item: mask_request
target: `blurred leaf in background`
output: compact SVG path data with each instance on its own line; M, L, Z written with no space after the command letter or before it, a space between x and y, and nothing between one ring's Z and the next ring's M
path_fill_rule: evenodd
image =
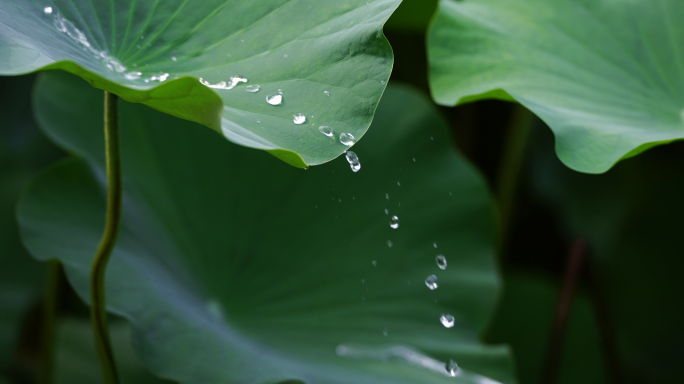
M226 381L272 382L288 379L331 383L391 381L397 383L453 383L444 366L452 358L461 366L460 383L481 383L485 376L507 383L513 382L507 348L483 346L478 337L490 320L499 285L494 259L496 237L494 207L482 177L451 147L447 128L428 99L410 88L394 86L385 94L368 137L354 148L361 161L361 171L354 173L345 159L303 172L252 151L214 140L208 131L194 129L192 124L134 104L121 104L121 117L125 196L124 225L108 270L108 309L131 320L138 353L153 372L187 384ZM84 157L60 163L40 179L25 196L19 213L24 239L37 259L60 258L79 296L87 298L90 260L99 239L104 203L102 135L91 127L100 123L100 103L94 102L96 91L65 74L46 75L35 93L41 124L52 139ZM424 280L433 273L438 279L438 288L430 291ZM443 271L435 260L442 253L449 263ZM399 229L389 226L394 215L399 217Z
M0 266L0 335L0 375L10 370L10 364L15 358L23 318L31 306L37 305L42 294L46 268L28 255L20 241L15 215L15 210L19 195L30 179L39 169L62 155L61 151L41 134L32 118L30 97L35 76L24 76L20 77L0 77L0 156Z
M684 2L677 0L650 1L526 0L517 1L499 0L441 0L428 35L428 54L430 65L430 88L436 103L448 106L489 98L518 101L545 121L555 134L557 155L565 165L580 172L603 173L621 159L633 156L651 147L684 138L684 55L681 47L684 43L684 29L677 24L684 16Z
M680 363L684 358L684 353L680 347L684 342L684 313L680 305L684 290L684 280L679 276L684 268L681 247L681 240L684 227L680 218L684 216L684 206L680 201L684 191L684 147L680 142L649 151L637 158L627 161L600 177L575 173L565 169L546 149L549 145L533 145L534 151L530 155L530 187L542 202L557 215L560 226L567 236L580 235L588 240L605 303L618 343L620 363L626 383L665 383L684 382L684 368ZM553 138L544 132L537 132L536 142L548 144Z
M486 339L491 342L509 344L513 350L520 384L539 384L542 375L553 318L560 287L553 275L538 269L519 269L509 270L504 276L504 293L500 302L495 319ZM564 349L556 384L598 384L607 383L593 309L585 292L580 292L575 299L569 316Z

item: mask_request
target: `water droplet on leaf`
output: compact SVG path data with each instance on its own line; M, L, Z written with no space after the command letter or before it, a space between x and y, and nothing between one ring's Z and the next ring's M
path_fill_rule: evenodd
M330 95L329 91L324 91L324 93L326 96L330 96Z
M341 134L340 135L340 142L345 145L350 146L353 144L354 144L354 139L355 139L353 135L349 133L343 133Z
M44 8L44 13L48 15L52 14L53 10L51 6L50 8L49 6Z
M446 365L446 370L449 375L453 377L455 377L459 370L459 368L455 361L453 360L449 360L449 361Z
M320 132L326 136L331 137L333 137L334 133L333 129L331 127L327 126L320 126L319 129Z
M266 96L266 101L271 105L281 105L283 101L283 97L281 93L273 93Z
M259 91L260 90L260 86L258 85L248 85L245 89L247 92L254 93Z
M299 125L304 124L306 120L306 116L304 114L300 113L295 115L294 115L293 119L294 123L295 124Z

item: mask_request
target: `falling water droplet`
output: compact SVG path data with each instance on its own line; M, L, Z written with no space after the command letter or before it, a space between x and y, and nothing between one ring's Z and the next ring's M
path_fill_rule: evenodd
M426 286L431 290L434 290L438 288L438 278L435 276L437 275L431 275L427 277L425 281Z
M295 115L294 115L293 119L294 123L295 124L299 125L304 124L306 120L306 116L304 114L300 113Z
M447 260L443 255L439 255L437 256L436 257L436 262L438 266L441 270L445 270L447 267Z
M436 242L433 242L433 247L436 248L438 247Z
M389 199L389 195L390 194L386 193L386 199Z
M374 260L373 259L372 264L374 267L377 266L377 262L378 261Z
M455 361L453 360L449 360L445 367L447 372L450 376L455 377L457 374L459 370L459 368Z
M386 328L384 328L383 333L384 336L388 336L388 329Z
M390 227L393 229L397 229L399 226L399 220L398 216L395 215L390 218Z
M245 89L247 92L254 93L259 91L260 90L260 86L258 85L247 85Z
M397 185L400 186L401 186L400 182L398 181L397 180Z
M455 325L455 320L453 316L449 314L442 314L440 318L440 321L445 328L451 328Z
M324 93L326 96L330 96L330 95L329 91L324 91Z
M51 6L50 8L49 6L44 8L44 12L47 16L48 15L52 14L53 10Z
M281 105L283 101L283 97L281 93L273 93L266 96L266 101L271 105L278 106L276 105Z
M384 211L387 216L389 214L389 210L387 209L384 210Z
M354 136L350 133L343 133L341 134L340 135L340 142L345 145L350 146L353 144L354 144Z
M393 247L393 243L389 240L387 240L387 243L388 247L391 247L389 248Z
M177 62L177 58L174 56L175 57L171 57L171 60L175 62L176 60Z
M347 151L345 155L346 159L350 165L351 168L353 172L357 172L361 169L361 165L359 161L358 156L352 151Z
M333 129L331 127L327 126L320 126L319 129L320 132L326 136L331 137L333 137L334 133Z
M414 163L416 162L416 158L415 157L412 159Z

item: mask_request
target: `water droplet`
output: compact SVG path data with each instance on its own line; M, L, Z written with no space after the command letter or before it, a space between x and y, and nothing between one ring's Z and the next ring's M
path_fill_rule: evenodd
M333 129L331 127L327 126L320 126L319 129L320 132L326 136L331 137L333 137L334 133Z
M384 85L386 83L384 82L386 81L382 80L379 82Z
M416 162L416 158L414 156L413 160L414 164Z
M389 248L393 247L393 243L389 240L387 240L387 243L388 247L391 247Z
M455 361L453 360L449 360L445 367L447 372L450 376L455 377L457 374L459 370L459 368Z
M398 216L395 215L390 218L390 227L393 229L397 229L399 226L399 220Z
M44 8L44 13L48 15L52 14L53 10L51 6L50 8L49 6Z
M341 133L340 136L340 142L345 145L350 146L353 144L354 144L354 136L350 133Z
M388 329L386 328L384 328L383 333L384 336L388 336Z
M377 266L377 262L378 261L374 260L373 259L372 264L374 267Z
M266 96L266 101L271 105L281 105L283 101L283 97L281 93L273 93Z
M384 210L384 211L387 216L389 214L389 210L387 209Z
M248 82L248 79L245 77L241 75L230 76L230 81L232 85L233 86L231 88L235 87L237 84L242 82L244 83Z
M294 123L295 124L299 125L304 124L306 120L306 116L304 114L300 113L295 115L294 115L293 119Z
M258 85L248 85L245 89L247 92L254 93L259 91L260 90L260 86Z
M435 139L432 137L430 137L431 141L433 141Z
M447 260L443 255L439 255L437 256L436 257L436 262L438 266L441 270L445 270L447 267Z
M438 247L436 242L433 242L433 247L436 248Z
M401 186L400 182L398 181L397 180L397 185L400 186Z
M130 72L124 73L124 77L129 80L135 80L140 78L142 74L141 72L137 71L134 71Z
M347 151L345 155L346 159L350 165L351 168L353 172L357 172L361 169L361 165L359 161L358 156L352 151Z
M389 195L390 194L386 193L386 199L390 200L389 199Z
M438 288L438 278L435 276L437 275L431 275L427 277L425 281L426 286L431 290L434 290Z
M324 93L326 96L330 96L330 95L329 91L324 91Z
M449 314L442 314L440 318L440 321L445 328L451 328L455 325L455 320L453 316Z
M162 74L158 74L150 76L151 77L144 82L154 81L164 82L169 76L169 74L167 73L160 73Z
M171 60L175 62L176 60L177 62L177 58L174 56L175 57L171 57Z
M261 123L260 119L257 119L257 123L261 124Z
M284 54L284 58L287 58L289 56L286 54Z

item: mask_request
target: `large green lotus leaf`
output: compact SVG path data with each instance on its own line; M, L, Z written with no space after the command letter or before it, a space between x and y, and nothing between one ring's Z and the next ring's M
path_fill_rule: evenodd
M19 337L22 321L28 309L37 303L42 292L45 275L45 267L30 257L21 243L15 216L16 203L22 190L36 171L59 156L60 151L41 134L31 116L30 103L30 92L33 81L32 76L9 78L0 76L0 155L0 372L8 369Z
M391 71L393 60L391 49L382 32L383 25L401 0L262 0L258 1L190 0L143 1L69 0L40 1L0 0L0 74L18 74L47 69L62 69L81 76L94 86L117 94L127 101L142 103L166 113L209 126L240 145L266 150L290 164L300 167L324 163L340 155L347 147L337 141L329 141L318 134L319 125L331 126L338 133L352 133L358 140L366 132ZM231 85L231 76L244 76L249 80L231 89L212 89L199 83L198 77L213 85L224 81ZM283 103L275 107L266 102L266 96L282 90ZM293 116L302 113L308 118L303 125L295 125ZM259 85L261 90L254 93L246 92L246 85Z
M612 330L617 338L620 364L625 382L657 384L684 382L684 367L679 363L684 357L681 346L684 342L684 314L677 305L684 290L684 281L680 276L684 266L684 260L681 256L681 218L684 214L684 206L680 201L684 188L684 173L681 166L684 161L682 142L670 148L662 147L620 164L604 175L598 176L580 174L564 168L553 156L547 145L553 138L541 135L537 133L531 155L529 189L536 192L536 200L553 210L569 237L581 235L587 239L604 294Z
M103 384L102 376L94 344L92 327L88 319L71 318L67 317L59 320L57 328L55 346L55 365L54 380L55 384ZM148 384L159 384L168 382L154 377L144 366L135 353L131 341L131 332L130 327L125 321L115 320L109 326L110 335L118 365L122 384L129 384L143 383Z
M481 176L450 147L447 126L430 102L412 90L397 86L389 90L379 108L371 134L357 146L362 168L355 174L344 160L305 171L278 164L276 160L242 148L225 151L226 142L213 140L209 131L191 132L189 123L134 104L121 104L122 147L125 192L123 228L106 274L108 309L132 321L136 346L145 364L155 373L186 384L223 382L264 383L299 380L309 383L452 383L491 383L487 377L506 382L513 382L506 348L481 345L478 335L490 318L499 285L494 262L495 223L491 197ZM98 94L66 77L49 75L37 88L35 101L42 126L53 139L84 158L65 161L46 172L28 191L18 209L23 238L33 255L42 260L54 257L62 259L73 287L87 301L90 264L102 230L104 207L102 135L90 126L101 124ZM443 363L454 358L463 369L456 378L447 375ZM443 312L454 315L455 326L447 330L439 320ZM431 292L423 281L433 273L439 278L439 288ZM439 269L434 259L440 253L449 260L446 270ZM401 227L392 230L389 217L398 215Z
M454 105L484 98L516 100L531 110L549 125L556 137L556 153L565 165L575 170L590 173L603 173L621 159L635 155L651 147L684 137L684 47L684 30L678 23L684 16L684 2L677 0L635 0L625 1L603 0L471 0L465 1L441 0L428 37L431 88L434 99L442 105Z

